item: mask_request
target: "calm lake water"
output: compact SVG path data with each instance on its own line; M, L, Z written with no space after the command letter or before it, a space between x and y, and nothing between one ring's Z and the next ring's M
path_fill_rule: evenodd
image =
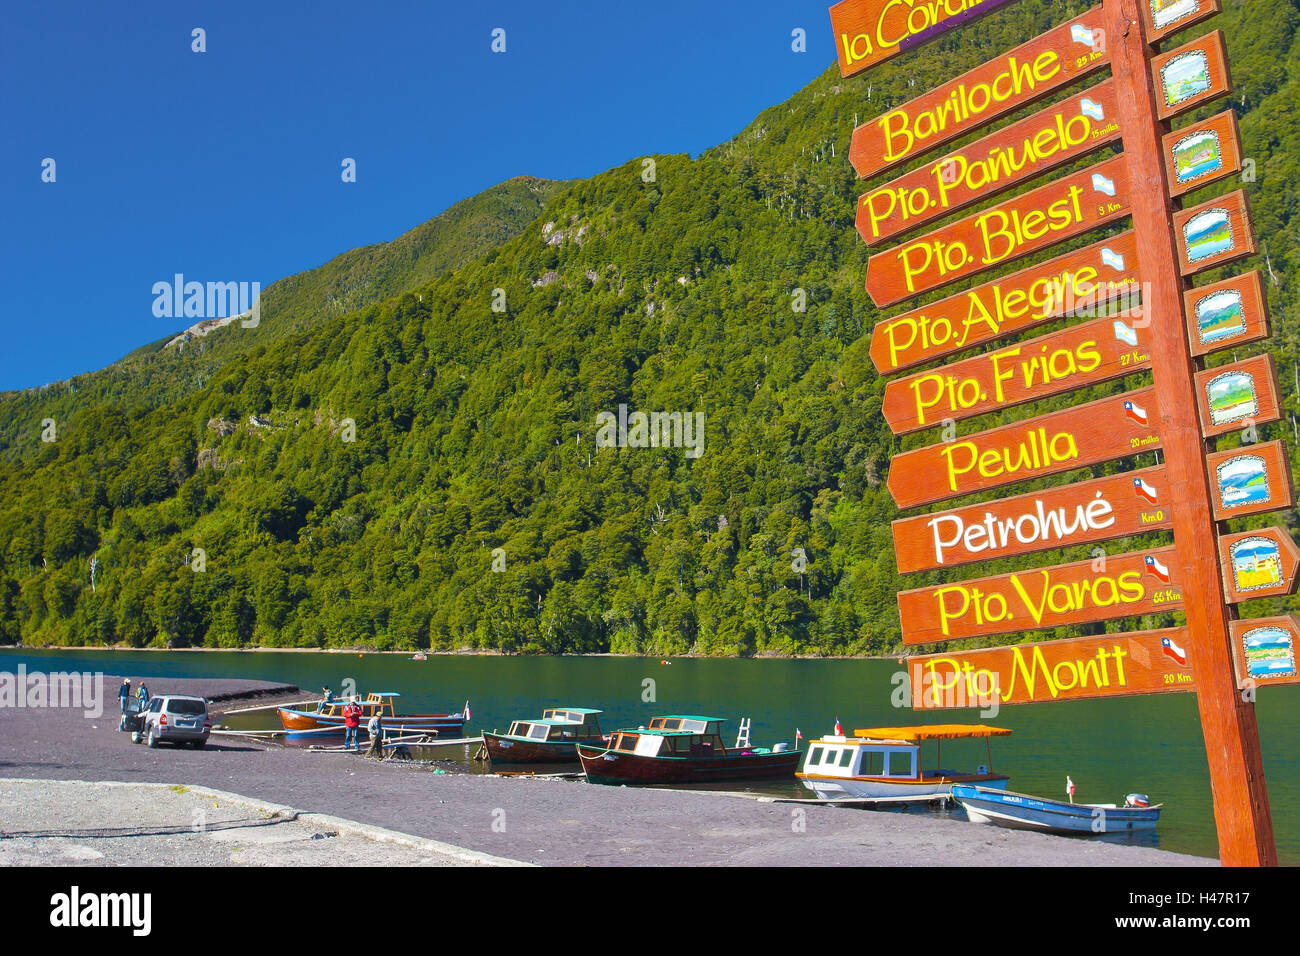
M399 710L409 713L458 711L470 700L472 713L466 734L507 727L512 719L539 715L547 705L585 706L603 709L602 728L636 727L659 713L694 713L732 719L751 717L753 743L793 742L797 727L806 739L832 732L837 716L846 729L980 720L977 710L920 715L891 705L898 666L892 661L682 659L584 658L433 656L423 662L388 654L237 652L154 652L36 651L0 651L0 670L89 670L140 677L224 677L292 683L310 691L327 684L339 691L351 679L359 692L394 691L404 695ZM1180 852L1217 857L1211 795L1204 748L1193 694L1173 694L1005 707L990 724L1013 729L1012 736L993 740L993 768L1009 773L1011 790L1063 799L1066 774L1076 782L1078 802L1121 802L1126 792L1144 792L1165 805L1157 837L1144 842ZM1283 864L1300 865L1300 827L1293 809L1300 794L1300 764L1293 745L1300 712L1300 686L1262 689L1257 711L1279 855ZM983 742L961 741L944 745L944 766L973 766L986 760ZM804 792L778 784L774 792L792 795ZM924 749L927 766L933 763L933 743ZM470 765L456 747L457 754L438 754ZM259 719L267 726L278 726L272 713Z

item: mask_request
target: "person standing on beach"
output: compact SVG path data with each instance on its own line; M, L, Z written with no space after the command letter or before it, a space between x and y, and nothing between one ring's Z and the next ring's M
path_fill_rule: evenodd
M370 742L367 756L375 756L382 759L383 755L383 724L381 711L377 708L368 722L367 726Z
M140 709L143 711L148 704L150 699L150 695L146 685L142 680L138 686L136 694L138 700L140 704Z
M127 706L131 696L131 683L129 678L124 678L122 684L119 689L119 696L121 707L121 711L124 715L127 710Z
M359 751L358 731L362 714L362 710L357 702L357 698L353 696L344 708L342 713L345 729L345 740L344 745L345 749L350 746Z

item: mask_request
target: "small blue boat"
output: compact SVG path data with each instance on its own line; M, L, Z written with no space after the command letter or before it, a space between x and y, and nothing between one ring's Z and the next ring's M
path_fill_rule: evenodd
M984 823L1010 828L1071 835L1094 835L1152 830L1156 828L1162 805L1149 806L1144 795L1130 794L1122 807L1112 804L1076 804L979 786L953 784L951 796L961 804L971 822Z

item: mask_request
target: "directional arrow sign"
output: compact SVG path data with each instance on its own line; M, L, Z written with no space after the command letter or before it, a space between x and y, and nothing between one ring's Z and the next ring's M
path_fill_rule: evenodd
M927 428L947 420L960 420L1117 378L1149 367L1148 323L1126 316L1099 319L945 366L888 382L884 395L883 414L894 433L903 434Z
M1140 281L1135 233L1129 231L878 323L873 330L870 354L878 373L887 374L950 355L955 352L1029 329L1042 323L1074 313L1093 314L1098 307L1118 297L1131 302L1137 300Z
M892 458L887 485L900 510L1150 451L1160 448L1159 415L1153 388L1145 388L971 435L967 438L907 451Z
M1171 497L1164 466L1151 467L936 513L896 520L892 525L898 571L906 573L960 566L974 562L1102 541L1153 531L1168 530L1172 525Z
M1188 642L1185 627L1117 633L1108 635L912 657L907 659L914 709L927 710L1008 705L1046 701L1137 695L1195 690L1195 684L1187 655Z
M1170 195L1176 197L1240 172L1242 165L1239 131L1235 111L1229 110L1214 117L1167 134L1164 138L1164 157Z
M1219 536L1219 551L1225 589L1230 604L1262 597L1289 595L1295 592L1297 569L1300 565L1300 552L1287 532L1278 527Z
M869 246L880 243L996 195L1025 180L1047 172L1120 139L1120 130L1116 120L1115 89L1112 81L1107 81L912 171L861 196L858 206L857 229Z
M1242 346L1270 337L1267 304L1259 272L1255 270L1228 280L1190 290L1185 294L1184 303L1192 354L1197 357L1221 348Z
M1244 191L1237 191L1175 214L1173 218L1179 253L1179 267L1182 274L1188 276L1253 255L1257 248L1248 205Z
M904 644L912 645L1052 628L1179 609L1182 604L1176 547L1170 546L1088 561L1029 570L901 592L897 595Z
M1102 7L1098 7L900 106L854 129L849 159L861 178L869 178L977 129L998 118L1026 106L1071 83L1109 65Z
M1280 401L1273 356L1266 354L1196 373L1196 389L1203 435L1206 439L1251 426L1275 422L1281 418Z
M1278 441L1212 453L1206 461L1213 494L1212 506L1215 520L1221 521L1253 514L1290 509L1295 504L1293 483L1285 445Z
M865 287L877 306L887 306L1019 258L1129 215L1130 187L1126 157L1118 155L1110 159L870 257Z
M909 50L914 49L959 27L977 20L1015 0L944 0L920 3L910 0L843 0L830 7L830 15L842 77L856 75Z
M1297 646L1300 641L1300 621L1293 615L1231 621L1230 628L1239 688L1253 688L1266 684L1290 684L1300 681L1300 674L1297 670Z

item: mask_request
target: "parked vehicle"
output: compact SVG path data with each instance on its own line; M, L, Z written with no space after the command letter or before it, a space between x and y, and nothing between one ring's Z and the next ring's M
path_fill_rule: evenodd
M143 729L144 717L147 706L146 702L136 698L130 698L125 701L119 724L118 730L131 733L131 743L139 743Z
M199 697L172 695L160 695L151 699L143 715L142 733L149 747L156 747L159 742L187 743L197 748L203 748L208 740L212 726L206 700Z

